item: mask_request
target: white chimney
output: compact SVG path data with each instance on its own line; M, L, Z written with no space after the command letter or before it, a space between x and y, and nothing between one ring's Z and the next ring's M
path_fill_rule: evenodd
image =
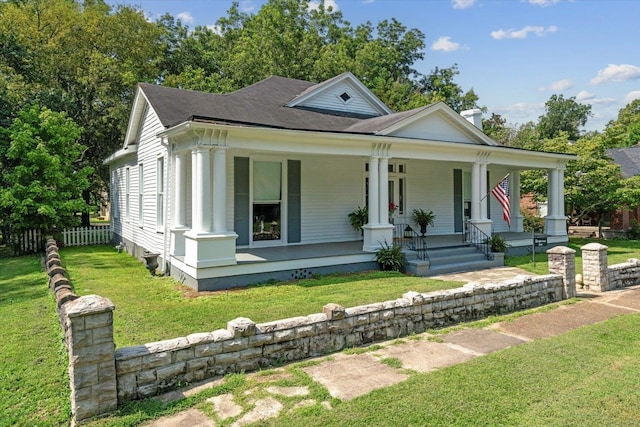
M481 130L482 130L482 111L479 109L469 109L471 110L467 110L460 112L461 116L471 123L476 127Z

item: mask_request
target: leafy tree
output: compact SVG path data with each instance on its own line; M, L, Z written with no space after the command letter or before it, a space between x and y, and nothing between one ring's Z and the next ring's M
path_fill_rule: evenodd
M79 161L86 148L77 143L83 131L64 113L59 113L34 105L21 111L8 129L2 129L0 136L0 162L3 166L0 178L0 212L4 222L19 230L37 228L50 232L56 229L77 224L79 220L78 213L87 211L88 207L82 198L82 193L89 185L88 177L93 170L89 167L78 167Z
M577 103L574 96L565 100L564 95L559 95L553 94L545 104L546 113L539 117L537 128L539 133L542 138L554 138L562 132L567 132L570 141L576 141L580 136L580 128L586 124L588 117L592 116L590 105Z
M482 121L483 127L483 132L488 136L504 145L510 145L511 140L513 139L517 131L506 124L506 120L500 114L492 113L491 117Z
M619 111L617 119L611 121L607 124L603 133L604 135L605 143L608 148L631 146L640 144L640 99L636 99L627 105Z
M0 70L16 94L21 95L19 106L37 102L55 111L63 111L84 129L78 142L87 148L81 162L94 170L91 191L85 191L85 201L95 203L106 186L108 169L101 162L120 145L124 134L136 83L140 81L153 81L158 75L157 67L158 57L161 53L159 39L162 32L158 26L148 22L140 10L127 6L117 6L114 10L102 0L23 0L2 4L0 16L0 45L6 46L2 51ZM86 213L83 219L86 225L89 218Z
M478 107L477 102L479 98L472 89L466 92L457 84L452 80L460 73L456 63L452 67L446 68L440 68L436 67L430 74L421 78L420 81L421 91L430 102L443 101L453 109L458 112Z

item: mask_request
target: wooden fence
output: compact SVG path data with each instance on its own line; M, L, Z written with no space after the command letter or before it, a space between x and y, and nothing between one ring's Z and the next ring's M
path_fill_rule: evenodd
M62 232L64 246L79 246L101 244L110 243L112 239L111 230L111 225L95 225L97 226L83 227L77 227L66 229Z
M8 226L3 226L0 230L0 245L6 244L11 255L18 256L36 253L44 251L45 236L43 231L38 229L27 230L21 233L13 230ZM112 242L111 225L96 225L88 227L75 227L63 230L61 234L63 246L79 246L99 244L106 244Z

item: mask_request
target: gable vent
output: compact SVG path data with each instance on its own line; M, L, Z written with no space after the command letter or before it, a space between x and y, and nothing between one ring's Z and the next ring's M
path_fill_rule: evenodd
M343 93L339 95L339 98L345 103L347 103L352 97L347 92L343 92Z

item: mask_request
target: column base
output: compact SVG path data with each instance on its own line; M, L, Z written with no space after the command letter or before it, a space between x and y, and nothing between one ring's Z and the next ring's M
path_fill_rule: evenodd
M173 256L185 256L185 239L184 234L191 229L184 227L177 227L170 230L171 234L171 247L170 254Z
M567 221L565 217L554 217L547 216L545 219L545 233L550 236L563 236L567 235Z
M389 245L393 245L393 232L394 226L390 224L388 225L366 225L362 227L364 232L363 251L370 252L374 252L381 248L385 243Z
M523 219L524 218L520 215L516 215L518 216L512 216L511 219L511 224L510 231L515 232L524 232Z
M233 265L237 264L235 252L236 247L235 242L238 237L236 233L217 234L209 233L194 233L188 231L184 233L185 247L184 261L188 266L196 268L203 268Z

